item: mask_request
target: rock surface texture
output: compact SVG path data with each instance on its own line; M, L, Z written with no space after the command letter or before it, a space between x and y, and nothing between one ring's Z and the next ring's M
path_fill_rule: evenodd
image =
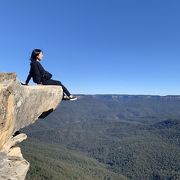
M21 149L16 145L27 138L26 134L22 133L15 135L14 134L16 131L33 123L40 118L44 118L50 113L58 106L62 99L63 93L61 86L47 85L37 85L25 86L21 84L17 78L16 73L0 73L0 180L24 180L30 165L23 157L21 153Z

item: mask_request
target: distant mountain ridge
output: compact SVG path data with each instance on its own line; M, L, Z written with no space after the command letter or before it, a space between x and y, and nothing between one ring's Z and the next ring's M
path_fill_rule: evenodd
M150 98L169 99L180 99L180 95L163 95L165 96L161 95L139 95L123 94L92 94L94 95L88 94L89 95L83 94L75 94L79 97L84 97L88 98L86 97L97 98L111 98L109 97L114 98L146 98L146 99Z

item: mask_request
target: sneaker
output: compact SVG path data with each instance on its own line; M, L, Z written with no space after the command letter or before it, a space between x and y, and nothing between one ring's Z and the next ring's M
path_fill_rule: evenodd
M70 100L68 96L63 96L62 100Z
M76 97L72 95L70 95L69 98L69 100L73 101L78 99L76 98L78 97Z

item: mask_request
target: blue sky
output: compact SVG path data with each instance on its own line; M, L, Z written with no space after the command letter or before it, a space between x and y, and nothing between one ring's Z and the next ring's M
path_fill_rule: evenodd
M53 74L53 78L61 81L72 93L93 94L154 94L159 95L180 94L180 1L176 0L77 0L2 0L0 7L0 20L1 24L0 33L1 40L0 47L1 72L16 72L20 81L25 81L29 71L29 59L31 52L34 48L41 48L44 53L44 57L41 63L45 69ZM32 80L30 84L34 84Z

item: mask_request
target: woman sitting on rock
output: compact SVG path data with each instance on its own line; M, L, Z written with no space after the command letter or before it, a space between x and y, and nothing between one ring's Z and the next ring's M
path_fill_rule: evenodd
M63 92L63 100L77 100L77 97L73 96L61 82L56 80L51 79L52 75L52 74L45 70L41 64L40 63L43 57L43 53L42 50L38 49L34 49L32 52L30 60L31 60L30 66L31 66L28 77L27 78L25 85L29 85L28 84L32 76L33 80L33 82L38 84L39 85L57 85L62 86Z

